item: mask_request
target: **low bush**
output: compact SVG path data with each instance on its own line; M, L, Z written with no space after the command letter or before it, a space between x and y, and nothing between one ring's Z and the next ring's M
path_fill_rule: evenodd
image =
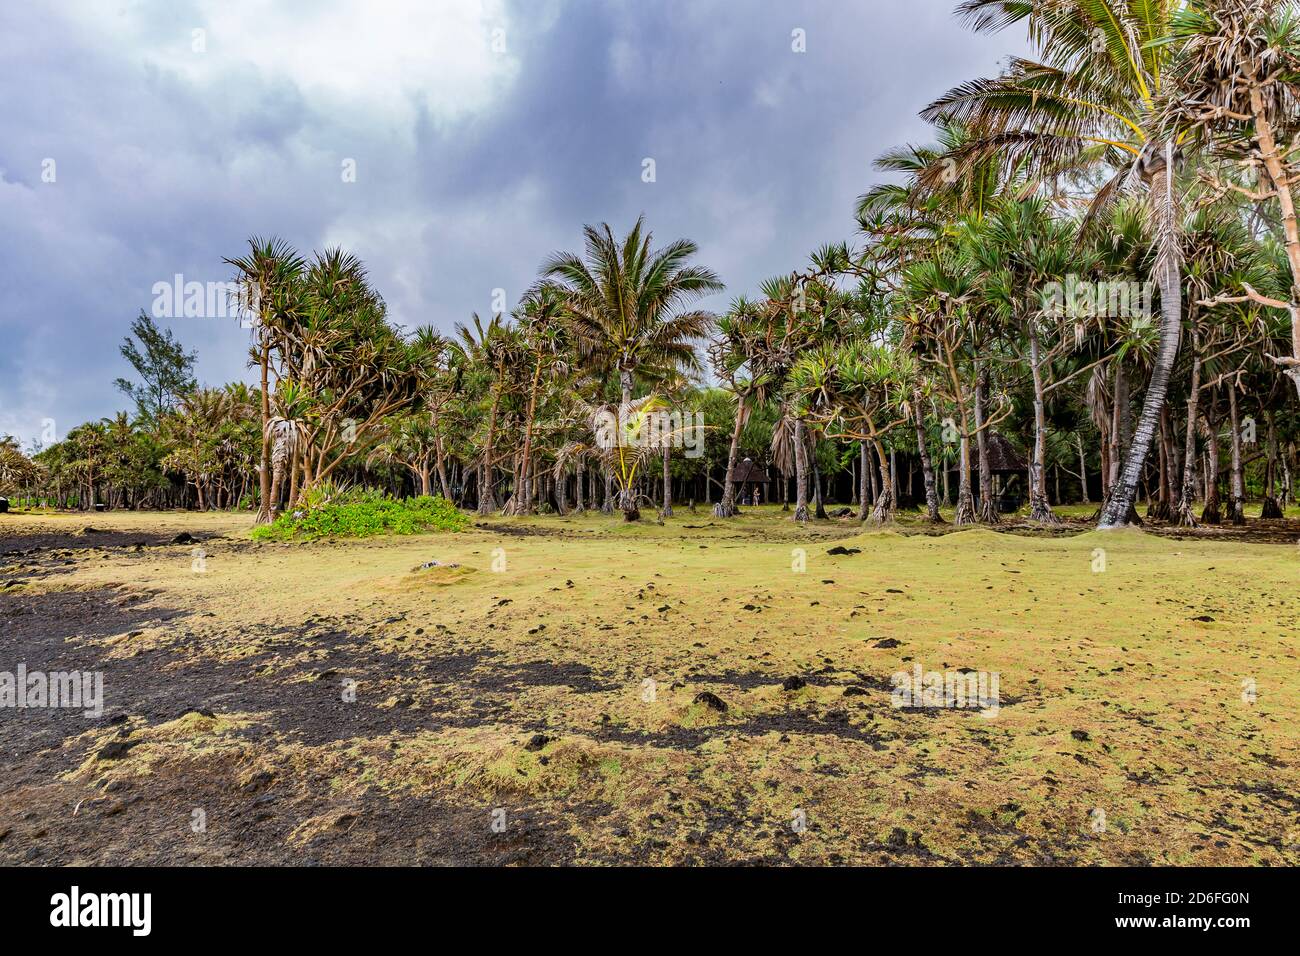
M397 499L372 491L354 491L315 505L309 502L304 509L283 514L272 523L255 528L251 536L257 540L311 540L324 537L363 537L387 534L412 534L427 531L461 531L469 525L470 520L443 497L422 496L409 499Z

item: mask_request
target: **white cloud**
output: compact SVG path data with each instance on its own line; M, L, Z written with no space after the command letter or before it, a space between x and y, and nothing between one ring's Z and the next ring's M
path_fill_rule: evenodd
M196 0L191 17L150 4L95 3L78 14L80 28L147 65L174 74L199 87L217 87L254 69L265 82L287 80L297 87L312 107L337 116L341 112L358 118L409 117L414 106L424 106L435 120L449 122L486 109L508 90L520 67L511 47L511 28L504 0L457 0L448 3L425 0L313 3L308 8L279 0ZM195 51L195 30L202 30L202 52Z

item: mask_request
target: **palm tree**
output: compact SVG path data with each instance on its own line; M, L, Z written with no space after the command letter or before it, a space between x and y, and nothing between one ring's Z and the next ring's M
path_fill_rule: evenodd
M1268 184L1239 183L1228 174L1216 181L1219 188L1261 203L1275 198L1281 213L1282 236L1291 276L1291 289L1285 300L1264 295L1247 283L1243 296L1258 304L1288 312L1292 354L1288 357L1267 356L1289 377L1300 394L1300 234L1293 186L1297 171L1293 144L1280 141L1292 138L1300 97L1300 17L1292 0L1187 0L1172 16L1170 41L1176 48L1175 74L1177 81L1166 106L1173 122L1185 122L1196 137L1257 172L1261 166Z
M700 367L693 343L705 335L714 318L710 312L687 307L696 300L724 288L714 272L688 263L699 251L695 243L681 238L658 250L652 250L652 234L645 230L642 216L620 243L608 224L584 227L585 254L559 253L542 265L542 280L555 283L563 293L566 319L579 356L594 365L609 368L617 375L621 395L620 414L625 417L632 405L634 376L651 370L693 372ZM627 490L619 499L626 519L638 512Z
M256 523L269 523L273 517L271 498L271 458L272 446L269 372L277 328L299 308L299 284L305 265L304 260L289 244L280 239L252 237L248 240L249 250L246 256L222 260L235 268L241 307L254 316L253 331L254 344L253 359L260 369L260 386L262 425L259 508Z
M286 467L296 469L299 452L307 440L309 431L306 417L312 404L310 396L296 383L290 380L282 380L277 391L276 402L276 413L267 424L266 429L271 445L272 482L270 488L270 496L273 515L278 512ZM290 507L295 503L295 493L290 493Z
M562 364L562 332L559 321L563 305L563 296L558 287L544 283L529 290L522 300L517 315L524 361L531 365L524 416L524 434L519 466L519 478L511 509L512 514L529 514L534 512L533 490L534 434L539 400L544 386L555 382L544 379L544 373L553 374Z
M500 314L494 315L486 325L476 313L471 316L472 327L457 322L455 347L463 364L474 371L488 397L488 409L478 468L478 514L487 515L497 510L495 493L494 458L499 412L507 386L507 371L517 344L512 340L517 337L505 324Z
M1013 57L1007 70L998 77L974 80L950 91L922 112L928 119L949 118L969 125L978 135L952 156L958 171L995 156L1006 165L1023 165L1042 177L1089 163L1110 168L1111 176L1095 195L1087 222L1091 222L1133 180L1146 184L1158 256L1153 270L1161 292L1160 343L1137 427L1121 475L1101 513L1099 528L1126 525L1165 400L1180 342L1182 323L1178 198L1175 180L1184 135L1162 112L1162 96L1177 49L1167 42L1177 0L964 0L958 11L978 31L993 31L1024 22L1041 59Z

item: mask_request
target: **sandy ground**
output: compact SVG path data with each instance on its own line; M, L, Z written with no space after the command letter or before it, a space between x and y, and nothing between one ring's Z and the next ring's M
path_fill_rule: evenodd
M117 513L0 516L0 672L101 672L103 715L64 708L0 708L0 862L38 864L248 863L515 864L1295 864L1300 861L1300 600L1300 524L1288 522L1179 540L1177 530L1030 537L975 529L941 536L863 531L853 520L793 525L773 507L722 523L701 511L631 527L607 516L491 520L466 533L306 544L252 543L247 515ZM998 681L996 698L960 707L896 706L893 674L920 672Z

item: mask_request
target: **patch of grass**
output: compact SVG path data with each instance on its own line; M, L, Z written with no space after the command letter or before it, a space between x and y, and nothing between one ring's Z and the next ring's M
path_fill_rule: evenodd
M282 514L273 524L256 527L251 533L254 540L311 540L327 537L342 537L353 538L392 534L407 535L425 531L461 531L470 525L469 519L442 497L421 496L410 499L398 499L372 492L361 492L303 511Z

